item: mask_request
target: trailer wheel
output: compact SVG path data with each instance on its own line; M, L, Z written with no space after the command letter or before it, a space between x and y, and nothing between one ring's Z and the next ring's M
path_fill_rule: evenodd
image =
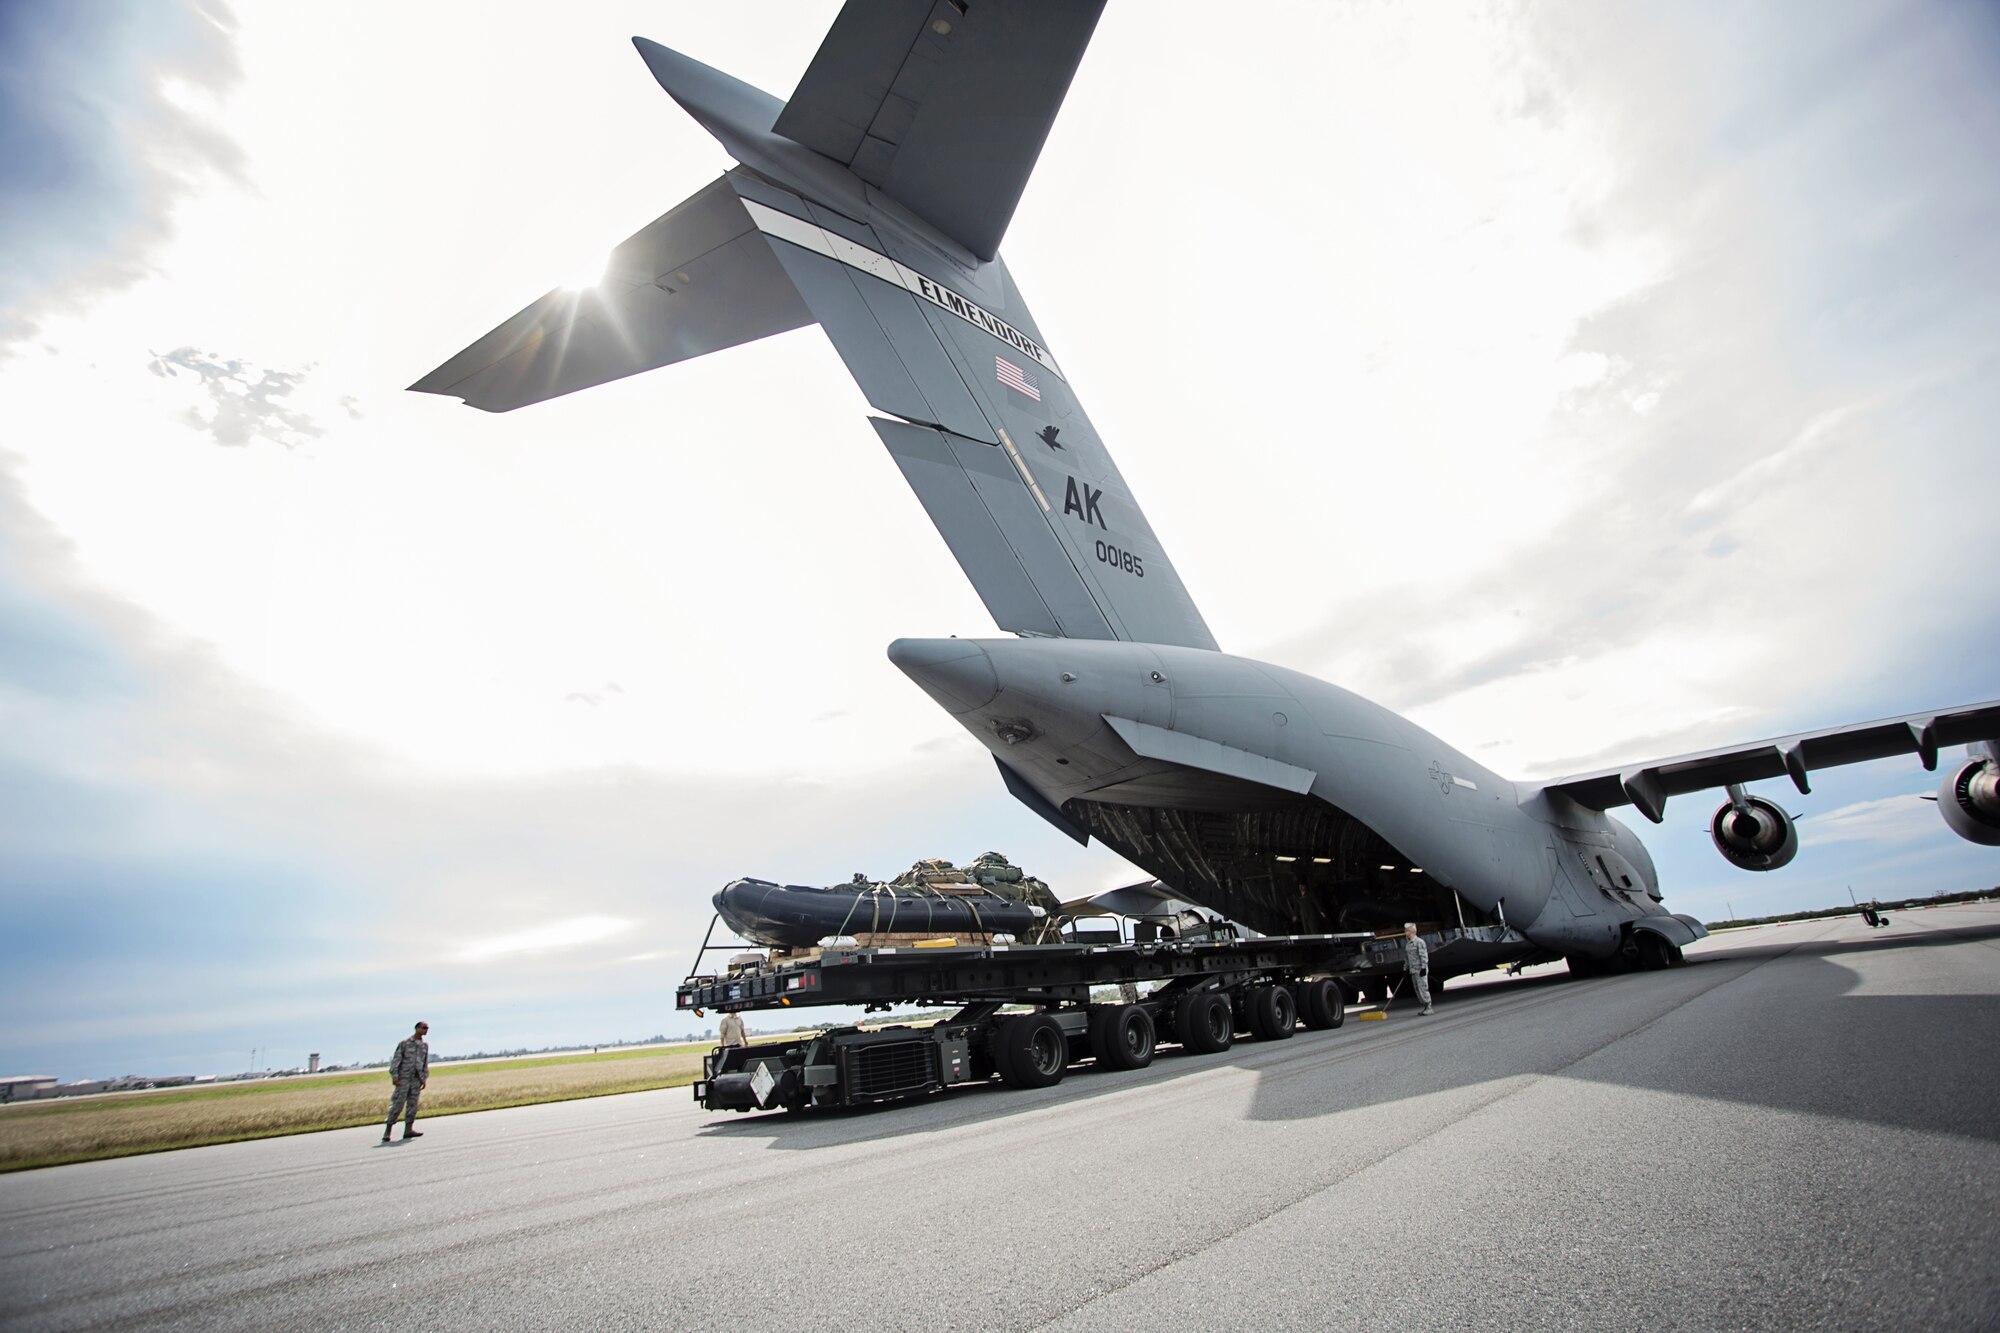
M1344 1022L1345 997L1339 982L1332 978L1319 978L1305 983L1300 999L1300 1010L1307 1027L1314 1030L1338 1029Z
M1219 991L1202 991L1184 995L1176 1007L1175 1029L1184 1048L1199 1053L1218 1053L1228 1050L1233 1041L1234 1026L1233 1008L1227 995Z
M1092 1053L1100 1064L1111 1069L1134 1070L1144 1068L1152 1062L1156 1041L1155 1027L1149 1012L1136 1004L1100 1008L1092 1017L1089 1033Z
M1005 1086L1014 1086L1015 1082L1011 1069L1008 1048L1005 1038L1006 1031L1016 1020L1012 1017L1001 1017L993 1020L987 1034L987 1053L990 1059L993 1074L997 1076Z
M1296 1001L1288 988L1281 985L1258 986L1250 992L1248 1007L1251 1031L1258 1040L1283 1040L1293 1035L1297 1021Z
M1059 1022L1046 1012L1010 1019L998 1032L995 1039L996 1059L1003 1082L1013 1087L1038 1088L1053 1086L1061 1081L1068 1063L1068 1039Z

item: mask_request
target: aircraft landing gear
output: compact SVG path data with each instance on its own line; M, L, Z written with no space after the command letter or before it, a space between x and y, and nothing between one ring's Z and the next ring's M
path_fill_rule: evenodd
M1635 932L1634 950L1638 967L1645 971L1662 970L1672 965L1675 960L1674 955L1677 951L1662 937L1649 931Z

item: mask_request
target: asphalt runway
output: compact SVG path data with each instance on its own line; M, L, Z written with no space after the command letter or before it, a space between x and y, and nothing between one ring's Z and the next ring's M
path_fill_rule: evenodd
M1388 1019L1207 1056L1166 1055L1140 1074L1075 1070L1053 1090L971 1089L888 1110L814 1118L709 1116L681 1089L438 1119L419 1142L382 1148L369 1128L0 1176L0 1320L6 1327L799 1329L1098 1329L2000 1327L2000 906L1900 912L1880 931L1851 918L1740 932L1701 943L1672 971L1578 982L1553 973L1449 988L1433 1019L1399 1006Z

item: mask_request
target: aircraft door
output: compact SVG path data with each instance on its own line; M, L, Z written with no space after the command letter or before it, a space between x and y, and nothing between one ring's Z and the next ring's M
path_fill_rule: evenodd
M1544 862L1551 886L1546 905L1531 925L1525 925L1524 933L1541 946L1566 954L1577 953L1595 956L1606 951L1608 938L1615 940L1617 927L1603 913L1602 898L1595 885L1584 879L1584 873L1575 860L1572 847L1565 841L1554 841L1544 845ZM1518 928L1524 928L1524 922L1511 922Z
M1548 850L1557 889L1552 896L1560 899L1573 917L1590 917L1598 914L1600 895L1594 891L1594 886L1587 878L1581 883L1568 858L1561 855L1553 845Z
M1576 863L1581 868L1583 879L1578 881L1579 888L1587 881L1589 887L1580 896L1587 898L1597 898L1628 907L1638 907L1640 899L1646 896L1646 887L1636 868L1613 847L1584 844L1571 844Z

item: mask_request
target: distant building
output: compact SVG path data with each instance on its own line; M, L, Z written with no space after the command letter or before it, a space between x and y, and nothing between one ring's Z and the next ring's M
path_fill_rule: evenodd
M59 1082L55 1076L9 1076L0 1078L0 1103L32 1099L50 1095Z
M149 1089L152 1082L130 1075L117 1078L79 1081L61 1085L46 1095L67 1097Z

